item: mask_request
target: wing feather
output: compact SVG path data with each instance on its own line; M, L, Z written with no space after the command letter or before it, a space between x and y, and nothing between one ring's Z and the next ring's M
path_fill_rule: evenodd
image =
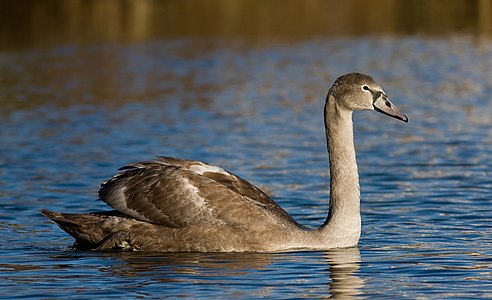
M296 221L292 218L266 194L258 188L239 177L219 167L196 161L165 157L159 157L155 160L135 163L121 168L121 172L108 181L102 183L99 192L100 199L118 211L141 220L178 228L199 224L217 225L226 224L233 226L261 226L280 223L298 225Z

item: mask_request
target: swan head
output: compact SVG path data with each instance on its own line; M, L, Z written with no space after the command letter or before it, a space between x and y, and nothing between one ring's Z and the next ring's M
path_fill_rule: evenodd
M328 95L332 95L335 102L342 108L353 111L356 110L374 110L405 122L408 122L408 117L399 111L397 107L390 102L387 95L377 82L371 77L367 75L359 73L351 73L342 76L337 79L330 90Z

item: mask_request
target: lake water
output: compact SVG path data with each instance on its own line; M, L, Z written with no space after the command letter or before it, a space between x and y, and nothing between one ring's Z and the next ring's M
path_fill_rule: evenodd
M419 298L492 298L492 41L457 34L445 38L392 36L310 39L294 42L267 42L251 45L240 39L161 39L125 44L102 44L38 48L0 54L0 291L1 297L78 299L191 297L238 298ZM408 125L374 112L356 112L354 120L361 185L362 235L358 248L278 254L227 254L105 253L72 251L72 239L38 212L40 208L69 212L86 212L108 208L96 198L100 182L112 176L118 167L159 154L200 160L220 165L261 187L301 223L311 227L319 226L327 215L329 175L322 116L325 94L337 76L354 70L370 74L380 83L400 110L410 117Z

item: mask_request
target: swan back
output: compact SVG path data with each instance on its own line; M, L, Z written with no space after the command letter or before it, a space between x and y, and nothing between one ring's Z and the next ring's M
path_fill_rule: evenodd
M119 169L122 171L111 179L102 183L99 193L100 199L118 211L142 221L149 222L175 228L179 228L201 224L212 226L228 225L240 228L246 226L250 229L261 229L266 226L281 224L299 226L289 214L279 206L265 193L253 185L239 177L219 167L196 161L165 157L159 157L154 160L132 164Z

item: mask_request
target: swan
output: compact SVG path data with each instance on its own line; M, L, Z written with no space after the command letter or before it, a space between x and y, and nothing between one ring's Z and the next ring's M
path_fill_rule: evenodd
M374 110L405 122L409 120L389 100L386 93L372 77L359 73L350 73L337 78L327 94L324 110L325 129L330 166L330 192L329 213L323 225L315 229L308 229L302 226L264 192L252 184L220 167L197 161L167 157L158 157L153 160L134 163L118 169L122 171L100 185L99 198L115 210L111 211L78 214L60 213L44 210L40 211L75 239L75 249L184 252L278 252L302 250L318 250L357 246L361 233L360 190L353 135L352 113L356 110Z

